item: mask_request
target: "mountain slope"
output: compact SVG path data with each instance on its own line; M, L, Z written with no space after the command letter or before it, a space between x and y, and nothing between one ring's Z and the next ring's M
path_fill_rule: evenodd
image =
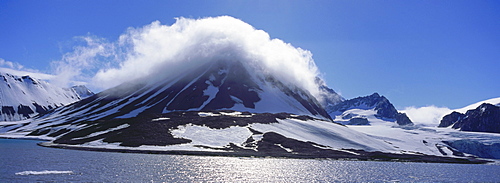
M0 104L1 108L0 115L0 121L12 121L28 119L40 113L44 113L51 109L77 101L81 99L75 88L65 89L54 86L48 83L29 76L24 76L20 77L6 73L0 73ZM92 93L84 86L79 86L80 90L87 90L87 95Z

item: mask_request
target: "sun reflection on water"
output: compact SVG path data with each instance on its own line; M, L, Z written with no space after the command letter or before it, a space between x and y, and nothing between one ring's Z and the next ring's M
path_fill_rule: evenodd
M168 159L156 164L156 174L164 180L175 181L193 181L197 182L201 181L226 182L260 182L264 181L281 182L291 182L330 181L346 181L346 172L351 170L342 168L344 161L318 160L285 159L275 158L249 158L227 157L180 156L170 156ZM173 157L176 161L171 161Z

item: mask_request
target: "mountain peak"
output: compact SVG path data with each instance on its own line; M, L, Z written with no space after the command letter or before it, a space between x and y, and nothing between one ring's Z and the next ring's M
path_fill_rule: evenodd
M50 119L59 119L49 123L71 123L89 119L96 120L109 120L145 116L153 114L164 114L179 111L205 111L228 110L256 113L279 113L283 112L300 115L307 115L323 119L331 120L329 115L314 96L297 86L286 84L273 76L262 73L254 73L252 69L240 62L222 60L215 62L208 62L203 65L193 67L187 72L180 73L175 77L166 78L160 77L153 80L146 78L133 82L127 82L94 95L56 111L50 115L59 116L65 116L72 115L72 118L61 120L56 117Z
M350 124L350 119L355 118L370 118L370 115L377 119L373 120L386 120L396 122L400 125L409 125L413 124L409 118L403 113L399 113L386 97L382 96L377 93L374 93L368 96L359 97L352 99L346 100L336 105L330 106L327 109L328 113L333 117L337 116L336 121L346 124Z
M376 98L382 97L376 92L371 95L369 95L371 96L369 97ZM384 96L384 98L385 98L385 97Z

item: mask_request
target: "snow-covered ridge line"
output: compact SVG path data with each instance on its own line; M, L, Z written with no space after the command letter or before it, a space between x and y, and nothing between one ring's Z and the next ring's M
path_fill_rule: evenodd
M496 98L489 99L471 104L465 107L457 109L451 110L454 111L462 113L466 113L469 110L475 109L480 106L480 105L484 103L488 103L490 104L499 106L500 104L500 97Z

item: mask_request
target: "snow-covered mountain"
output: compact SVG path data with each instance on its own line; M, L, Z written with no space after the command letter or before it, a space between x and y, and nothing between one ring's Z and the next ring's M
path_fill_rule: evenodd
M285 112L300 115L307 115L327 120L331 119L318 100L306 91L294 86L288 86L270 76L261 75L249 72L247 67L239 62L220 61L208 63L181 74L173 78L147 78L133 82L129 82L104 91L67 106L55 110L50 114L33 121L29 127L23 127L15 130L20 131L46 130L45 126L60 126L67 124L74 124L87 121L109 120L145 116L152 114L159 114L177 111L202 111L225 110L246 111L254 113L276 113ZM45 124L40 127L36 124ZM55 134L54 129L50 131Z
M369 125L370 123L383 122L387 121L391 122L395 122L400 125L413 125L410 119L403 113L399 113L395 108L389 101L388 99L383 96L380 96L377 92L369 96L359 97L352 99L346 100L335 105L328 106L326 109L335 122L341 123L345 125Z
M500 107L487 103L483 103L475 109L469 110L464 114L457 112L452 112L451 114L444 116L439 125L439 127L447 127L451 126L451 128L456 129L463 131L488 132L496 133L500 133Z
M90 118L95 120L134 117L152 113L156 114L177 111L195 111L228 110L246 111L258 113L268 112L273 113L285 112L302 115L309 115L324 119L331 119L319 102L307 92L297 87L287 86L271 77L261 77L251 74L240 62L218 62L200 66L192 71L181 74L177 77L172 78L149 80L126 83L102 92L83 100L57 112L63 115L70 113L82 119Z
M58 107L80 100L82 98L80 94L84 94L88 95L93 94L84 86L79 86L75 88L71 88L67 89L54 86L44 81L28 76L23 76L21 77L6 73L0 73L0 104L1 108L0 115L0 121L12 121L28 119L40 113L44 113L49 110ZM77 91L87 91L83 93Z

